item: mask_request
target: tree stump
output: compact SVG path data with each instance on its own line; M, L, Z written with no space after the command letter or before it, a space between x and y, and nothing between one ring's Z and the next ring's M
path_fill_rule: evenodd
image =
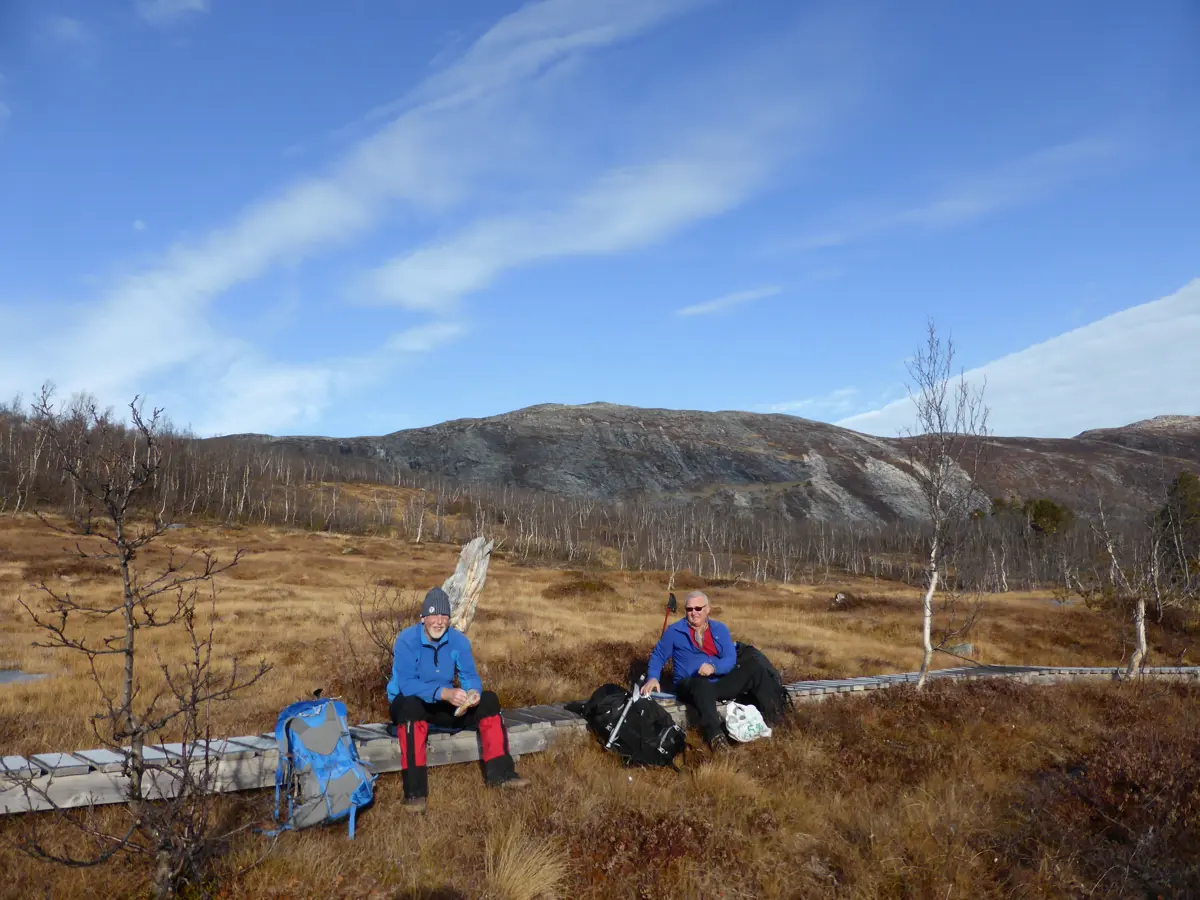
M455 571L442 585L450 599L451 607L451 626L463 633L467 632L475 615L479 598L486 580L487 570L494 541L489 541L480 535L463 547Z

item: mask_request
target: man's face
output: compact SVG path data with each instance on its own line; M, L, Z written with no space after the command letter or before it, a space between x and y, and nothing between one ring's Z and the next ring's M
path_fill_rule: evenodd
M689 599L685 603L685 612L689 626L694 629L699 628L707 623L709 617L710 609L708 601L702 598L697 597Z
M439 640L445 633L449 627L450 617L446 615L428 615L423 618L424 627L429 637L433 640Z

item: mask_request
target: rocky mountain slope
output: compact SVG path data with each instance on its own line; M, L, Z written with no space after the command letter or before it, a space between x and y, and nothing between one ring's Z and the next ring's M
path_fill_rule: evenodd
M580 406L545 404L486 418L457 420L377 437L348 438L238 436L219 440L253 440L285 445L304 454L381 458L413 471L466 480L607 500L637 496L706 500L739 508L783 507L794 515L823 520L891 521L920 515L920 498L900 440L873 437L825 423L784 415L651 409L594 403ZM1161 498L1164 484L1183 468L1200 469L1200 416L1154 419L1122 428L1086 432L1070 439L991 438L981 483L991 496L1050 497L1078 509L1092 508L1100 497L1109 509L1147 509Z

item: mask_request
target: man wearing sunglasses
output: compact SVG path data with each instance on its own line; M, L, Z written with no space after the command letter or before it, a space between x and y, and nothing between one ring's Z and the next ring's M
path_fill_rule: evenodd
M761 712L770 708L769 675L761 666L753 664L738 666L736 647L727 626L710 618L710 603L704 592L692 591L685 597L685 618L667 628L651 654L647 680L643 688L644 696L661 689L659 678L667 659L672 660L677 698L697 709L703 735L713 752L725 752L729 747L717 708L717 702L748 695Z

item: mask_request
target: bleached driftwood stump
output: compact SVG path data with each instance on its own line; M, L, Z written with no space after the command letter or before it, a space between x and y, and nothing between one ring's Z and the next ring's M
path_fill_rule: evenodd
M452 612L450 626L465 634L472 623L486 578L490 556L494 543L480 536L463 546L455 571L442 585L450 599Z

